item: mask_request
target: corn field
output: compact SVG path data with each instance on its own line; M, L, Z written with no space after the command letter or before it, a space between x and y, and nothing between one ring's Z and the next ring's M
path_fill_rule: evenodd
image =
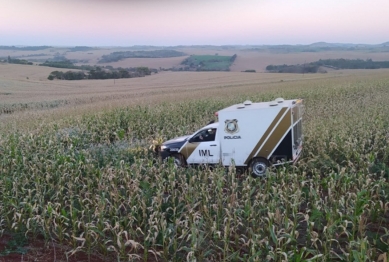
M261 93L243 90L239 95L206 97L202 99L170 103L164 102L153 105L122 107L45 124L32 131L21 130L0 135L0 234L23 234L28 239L43 238L48 243L54 242L69 247L67 254L70 257L80 252L101 255L107 261L375 261L387 261L389 250L389 110L389 76L373 80L313 81L298 87L269 89ZM176 168L172 162L161 162L154 156L153 145L177 136L192 133L214 118L214 113L227 106L249 99L256 102L273 100L278 97L288 99L303 98L305 105L303 121L304 155L295 166L285 166L271 170L265 179L255 179L246 174L237 174L234 168Z

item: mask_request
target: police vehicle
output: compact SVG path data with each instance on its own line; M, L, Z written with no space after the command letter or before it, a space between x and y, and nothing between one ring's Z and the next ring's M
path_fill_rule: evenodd
M269 166L274 166L297 161L301 154L303 145L302 125L303 99L284 100L278 97L275 101L255 103L248 101L225 108L217 112L218 122L205 126L191 135L183 136L164 142L159 149L159 154L162 159L173 158L176 166L199 165L222 165L226 167L233 165L238 168L248 168L254 177L261 177L265 175Z

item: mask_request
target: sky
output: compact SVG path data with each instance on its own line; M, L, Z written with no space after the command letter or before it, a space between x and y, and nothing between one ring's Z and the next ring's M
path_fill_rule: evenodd
M122 46L145 45L165 46L182 45L258 45L281 44L308 44L318 42L368 44L378 44L389 41L389 0L189 0L0 0L1 11L0 20L0 45L15 45L86 46Z

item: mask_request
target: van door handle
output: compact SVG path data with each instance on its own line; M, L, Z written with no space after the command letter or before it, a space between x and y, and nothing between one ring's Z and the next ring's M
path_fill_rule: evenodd
M215 144L211 145L209 146L218 146Z

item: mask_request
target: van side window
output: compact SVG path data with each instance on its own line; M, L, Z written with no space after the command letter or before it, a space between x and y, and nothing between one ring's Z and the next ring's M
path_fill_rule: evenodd
M211 129L206 129L202 130L193 137L192 140L194 142L203 142L214 141L216 136L216 128L209 128Z

